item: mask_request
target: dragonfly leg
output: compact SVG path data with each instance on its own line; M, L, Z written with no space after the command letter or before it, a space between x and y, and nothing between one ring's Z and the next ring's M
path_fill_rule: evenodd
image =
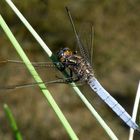
M79 77L75 77L75 79L73 76L73 82L77 82L81 79Z
M63 79L64 81L64 83L69 83L76 82L80 80L80 77L76 76L77 75L73 76L73 70L69 68L65 69L67 68L63 65L63 67L59 66L59 68L57 65L57 67L61 72L65 70L66 70L68 74L68 78L65 79L64 77L64 79L59 77L56 78L60 79Z
M76 82L80 80L80 78L79 77L75 75L76 76L73 76L73 72L70 68L70 76L68 80L68 82L72 83L70 82Z

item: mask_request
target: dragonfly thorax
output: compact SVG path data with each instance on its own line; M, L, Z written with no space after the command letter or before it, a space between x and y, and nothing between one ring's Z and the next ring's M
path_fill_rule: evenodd
M71 74L69 75L73 78L74 76L74 80L72 81L89 81L90 78L94 76L93 71L91 66L84 58L79 55L78 55L70 50L69 48L65 48L63 49L62 49L57 53L59 61L64 65L65 69L69 69Z
M80 81L90 81L88 80L92 77L94 77L93 69L92 68L89 62L88 62L83 58L80 56L76 54L73 55L67 58L68 63L68 65L69 63L68 68L72 70L72 71L77 77Z

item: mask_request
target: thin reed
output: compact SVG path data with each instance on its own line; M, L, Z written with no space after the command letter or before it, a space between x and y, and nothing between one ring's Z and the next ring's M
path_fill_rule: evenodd
M139 82L137 91L134 104L132 115L132 118L135 122L136 120L138 109L140 98L140 82ZM133 140L134 136L134 130L131 128L130 127L129 140ZM139 125L140 125L140 124L139 123Z
M12 130L14 138L16 139L14 140L23 140L20 130L19 130L15 119L11 110L7 104L4 104L4 111L7 118L10 126Z

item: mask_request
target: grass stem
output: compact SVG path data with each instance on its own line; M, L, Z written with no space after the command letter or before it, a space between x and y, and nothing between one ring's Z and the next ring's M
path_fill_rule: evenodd
M4 103L4 109L5 113L10 125L13 132L13 134L15 138L15 140L22 140L22 137L20 132L18 128L14 117L11 110L6 103L5 105Z

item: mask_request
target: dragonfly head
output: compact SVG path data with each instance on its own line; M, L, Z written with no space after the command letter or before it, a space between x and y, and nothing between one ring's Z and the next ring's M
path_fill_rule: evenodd
M69 48L62 48L64 49L60 49L57 53L57 56L58 58L62 63L65 62L68 57L74 54Z

